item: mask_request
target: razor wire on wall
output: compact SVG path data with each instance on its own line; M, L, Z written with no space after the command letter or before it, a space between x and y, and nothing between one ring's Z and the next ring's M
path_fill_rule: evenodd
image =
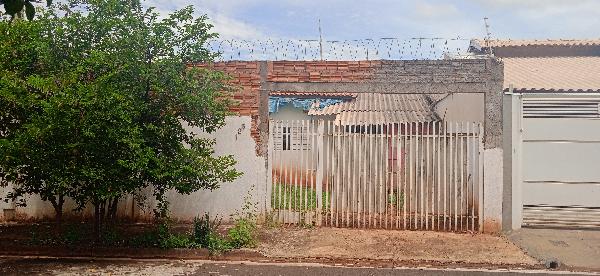
M407 39L391 38L380 38L378 39L366 39L331 41L270 39L262 40L213 40L208 43L209 50L220 53L217 61L248 60L285 60L300 61L323 60L431 60L449 58L460 58L466 56L470 40L462 38L411 38Z

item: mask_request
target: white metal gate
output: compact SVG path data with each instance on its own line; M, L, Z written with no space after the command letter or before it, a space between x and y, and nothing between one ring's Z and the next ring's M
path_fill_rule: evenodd
M340 227L402 229L421 229L447 231L479 231L482 225L483 201L483 158L482 127L480 123L466 122L404 122L380 124L357 123L344 125L325 120L298 120L294 121L270 121L270 165L272 169L270 195L273 218L282 223L300 224L304 223Z
M523 203L522 220L523 226L548 227L600 228L600 147L600 95L588 95L566 94L558 95L538 94L522 95L522 122L520 128L522 143L522 197Z

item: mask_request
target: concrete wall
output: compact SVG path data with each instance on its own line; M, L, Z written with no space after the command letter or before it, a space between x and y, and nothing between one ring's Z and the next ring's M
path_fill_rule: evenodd
M472 105L479 107L475 110L456 110L451 113L455 118L478 118L484 122L484 177L485 185L484 202L485 232L498 232L502 224L503 178L502 96L503 68L501 63L492 59L471 59L467 60L395 61L317 61L313 62L295 61L226 62L196 65L203 67L209 67L226 72L232 76L231 83L241 88L233 97L240 103L232 110L241 116L228 118L227 125L215 135L219 154L233 153L238 161L238 167L246 174L233 184L224 184L219 190L211 192L203 191L185 198L173 197L173 214L186 219L205 211L227 215L240 206L245 193L252 185L256 187L255 195L261 206L268 206L268 198L263 198L267 191L270 177L264 168L268 168L267 152L268 146L268 96L271 91L287 92L336 92L419 93L451 95L456 99L460 97L478 103ZM481 97L483 97L483 108L481 108Z
M457 93L455 94L449 94L437 103L434 110L441 120L455 122L460 121L477 122L483 122L485 114L484 106L485 100L485 93Z
M521 165L522 130L521 119L521 95L507 94L504 97L504 180L505 184L503 212L503 229L508 231L521 228L522 220L522 208Z
M491 59L471 59L467 60L398 61L362 61L300 62L284 61L267 63L268 72L266 81L263 85L264 90L272 91L319 92L351 92L356 93L367 92L390 93L417 93L451 95L466 94L479 96L455 96L459 97L467 97L476 102L483 97L483 107L479 106L471 115L459 110L452 114L458 118L481 118L484 124L484 218L484 232L499 232L502 227L502 212L504 187L503 174L502 112L503 66L501 62Z
M208 212L212 215L220 215L226 220L243 206L245 196L249 195L249 200L256 204L258 213L264 211L266 207L266 156L260 156L255 153L256 143L251 134L252 117L248 116L228 116L224 127L211 134L202 133L199 129L187 128L199 136L216 139L215 150L215 155L233 155L237 162L236 169L244 174L231 183L222 183L220 187L213 191L204 190L187 195L181 195L171 191L167 196L171 203L170 208L172 217L183 220L191 220L196 216ZM155 201L152 196L152 190L147 190L144 195L147 199L141 206L130 197L125 199L120 203L118 212L119 216L137 219L151 219L153 214L152 210L155 205ZM19 218L51 219L54 215L53 209L50 203L42 201L37 197L29 197L27 201L27 207L16 207ZM73 213L69 211L75 206L68 200L65 204L65 216L91 217L94 212L90 207L81 212ZM2 208L10 208L12 204L2 203ZM4 195L11 187L0 188Z

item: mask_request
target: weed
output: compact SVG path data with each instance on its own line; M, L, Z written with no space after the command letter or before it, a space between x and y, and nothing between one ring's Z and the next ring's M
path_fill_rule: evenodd
M215 232L213 232L208 235L207 243L208 244L204 247L208 249L211 255L219 255L223 253L232 249L231 245L228 240L224 239L222 236Z
M388 194L388 203L392 206L394 207L399 206L402 208L404 203L404 193L400 192L399 197L397 194L393 193Z
M256 246L256 215L258 211L258 203L252 201L252 191L254 190L254 186L252 186L244 198L244 202L240 212L235 212L232 218L235 222L234 227L228 230L227 236L230 244L233 248L252 247Z
M236 220L234 227L230 228L227 235L230 245L234 248L252 247L256 246L256 240L255 236L256 228L256 223L253 221L246 218L240 218Z
M308 210L315 210L317 206L317 194L316 190L310 187L305 187L290 185L281 183L274 186L271 198L271 207L274 209L290 209L295 211ZM328 192L322 191L321 200L322 198L322 210L328 210L330 196Z
M160 241L159 247L164 249L179 248L187 248L196 247L195 244L190 236L183 234L176 234L170 233L170 234L162 238Z
M211 221L209 214L205 213L203 217L196 217L193 222L193 236L194 242L200 246L204 247L208 247L209 242L212 234L216 233L221 223L222 219L216 217Z
M279 221L275 212L270 212L265 215L264 227L265 226L269 228L278 228L280 225Z

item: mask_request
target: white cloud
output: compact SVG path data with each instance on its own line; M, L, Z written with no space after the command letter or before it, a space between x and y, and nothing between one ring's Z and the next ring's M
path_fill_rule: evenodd
M429 18L449 17L459 15L458 9L454 5L447 3L436 3L420 2L415 3L415 10L418 16Z
M213 31L219 34L219 38L224 39L262 39L266 37L266 35L255 27L251 25L232 18L225 15L217 13L213 13L211 16L209 13L209 20L214 26Z
M189 5L193 5L198 15L205 14L209 17L209 21L214 27L212 31L218 33L220 39L261 39L267 37L264 33L256 27L246 22L234 18L229 14L236 9L255 1L250 0L244 1L240 0L214 1L199 0L193 1L178 0L167 2L156 0L150 0L145 2L145 6L154 6L161 14L165 14Z

